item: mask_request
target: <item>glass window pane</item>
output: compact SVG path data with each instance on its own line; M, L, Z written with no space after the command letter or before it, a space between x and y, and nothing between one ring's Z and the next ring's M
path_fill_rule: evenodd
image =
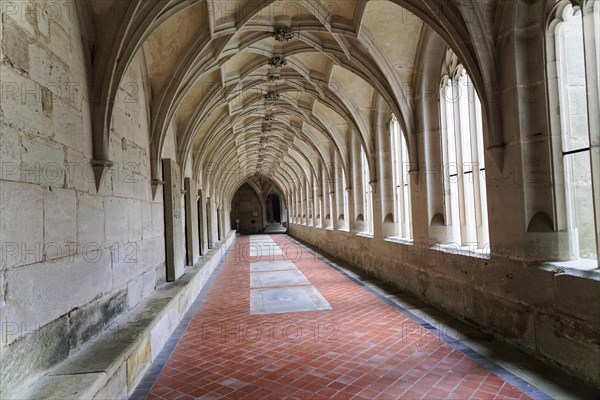
M562 41L559 54L559 73L561 81L561 115L563 119L563 151L567 152L573 150L589 147L587 98L586 77L582 20L581 11L564 21L559 31L563 32L557 37Z
M568 212L570 220L574 222L572 240L575 241L573 248L576 253L572 256L582 258L597 258L595 235L594 212L590 157L589 152L583 152L570 155L564 157L565 167L565 172L567 176Z

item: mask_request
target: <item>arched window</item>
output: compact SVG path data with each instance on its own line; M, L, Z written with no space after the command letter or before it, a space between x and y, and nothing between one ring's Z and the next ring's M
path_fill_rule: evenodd
M409 174L409 166L408 149L405 138L397 119L394 115L390 123L391 143L392 147L391 151L393 175L394 201L394 213L396 224L396 235L403 239L412 239L412 223L411 200Z
M445 187L446 220L449 227L452 241L460 246L489 250L489 238L487 200L485 180L485 166L481 103L467 72L462 66L458 65L451 77L447 76L442 80L440 109L441 113L443 160L443 172Z
M598 238L594 212L600 212L597 204L599 199L594 199L593 182L597 184L600 177L594 175L592 171L591 148L590 144L593 136L598 137L598 132L590 134L588 98L588 76L600 77L600 72L586 70L586 46L590 45L596 55L600 54L598 50L600 19L600 6L597 1L592 11L590 20L594 29L585 30L581 9L573 6L570 2L562 2L558 7L557 19L550 25L549 37L555 42L547 43L549 54L549 96L550 110L558 110L551 115L552 142L554 158L555 177L556 201L557 228L568 232L571 259L597 259ZM600 65L598 60L596 66Z

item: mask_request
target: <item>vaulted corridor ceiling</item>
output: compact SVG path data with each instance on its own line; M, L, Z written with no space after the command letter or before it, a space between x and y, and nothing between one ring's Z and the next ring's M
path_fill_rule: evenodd
M415 131L411 99L420 39L434 31L455 48L467 65L474 65L467 26L458 7L448 2L335 0L331 1L196 1L192 0L130 1L113 8L112 1L98 0L90 2L80 12L86 15L96 97L103 100L97 104L94 125L96 160L109 160L107 130L110 124L112 102L128 61L142 48L146 61L152 96L151 125L152 178L157 180L161 150L167 129L175 120L178 163L185 166L191 156L195 173L223 176L216 191L228 199L244 181L255 174L268 176L283 188L290 189L294 183L320 176L319 165L330 175L335 156L347 174L349 166L348 149L351 135L356 135L369 158L369 169L374 172L373 132L374 110L385 108L397 115L408 140L412 161L417 165L417 155L411 134ZM482 79L474 68L474 82L480 83Z
M344 376L364 365L373 372L352 388L335 380L334 391L377 397L370 389L386 373L390 389L403 389L404 377L420 378L440 371L456 380L442 393L426 379L421 387L438 397L470 395L451 391L470 373L440 362L436 348L404 352L406 327L422 340L421 330L449 337L447 351L478 362L489 360L514 373L525 393L510 389L507 395L522 399L535 386L555 397L600 398L600 268L600 0L1 0L0 9L0 326L0 398L136 398L134 390L152 387L172 349L208 290L218 294L215 322L249 322L267 304L280 303L284 292L262 297L269 276L251 275L275 272L277 286L289 277L303 304L330 321L350 322L335 350L337 360L349 361L360 320L383 351L389 351L388 340L399 344L383 370L374 369L375 352L339 373ZM269 370L274 343L266 343L259 353L246 353L264 364L245 366L258 374L266 391L283 388L290 369ZM221 395L222 367L240 354L240 343L231 342L232 358L218 349L210 369L193 368L194 381ZM313 386L298 395L332 397L330 385L304 373L299 376ZM329 357L331 347L318 354L300 343L297 365ZM394 307L416 313L403 321L398 313L372 314L373 307ZM390 327L385 333L363 317L367 314ZM512 351L524 351L524 363L513 363ZM505 353L489 336L509 344ZM464 338L455 322L469 324ZM432 364L405 374L423 360ZM182 385L175 384L165 397L173 397ZM288 234L277 239L262 235L275 232ZM288 313L298 297L288 296ZM484 395L507 394L498 387ZM483 378L477 373L473 394ZM321 291L330 309L315 295ZM294 315L275 320L293 322Z

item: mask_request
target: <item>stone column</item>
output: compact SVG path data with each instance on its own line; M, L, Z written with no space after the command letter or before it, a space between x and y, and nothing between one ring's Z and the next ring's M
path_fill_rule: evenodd
M381 186L377 181L373 181L369 183L372 189L373 213L373 234L375 238L384 239L383 226L382 206L381 191Z
M335 210L336 214L332 216L334 223L334 230L348 229L348 214L345 209L344 204L344 194L346 189L344 186L344 180L343 176L344 172L342 165L342 161L337 153L333 153L335 175L334 176L334 186ZM340 216L344 215L344 220L340 220Z
M310 226L312 225L312 206L311 204L313 201L312 186L307 178L305 181L304 191L305 209L306 218L305 221L305 225Z
M302 185L299 181L296 192L297 215L297 223L302 226L304 219L303 215L304 211L302 197Z
M298 217L297 219L298 212L298 208L297 191L295 187L292 193L292 213L293 223L296 224L298 223Z
M207 245L208 249L212 249L214 246L213 216L211 201L210 197L207 197L205 206L206 208L207 233L206 239L207 241Z
M293 217L294 199L293 195L294 196L293 192L290 191L287 196L287 206L286 204L287 212L287 219L288 227L293 221Z
M206 214L206 210L205 203L206 205L206 200L203 195L203 190L198 190L197 200L198 216L199 224L198 228L200 239L199 237L200 254L206 255L208 250L207 243L207 233Z
M321 225L324 230L329 226L330 222L326 217L331 213L329 201L329 190L327 178L326 166L321 164L321 168L320 172L321 176L321 183L320 187L321 193Z
M352 202L354 210L351 214L350 223L355 225L355 230L358 232L364 232L366 229L365 217L366 218L364 199L364 192L366 188L363 186L362 163L362 146L358 132L353 132L351 136L351 158L353 198ZM358 219L362 214L362 221Z
M187 265L193 265L199 258L198 222L197 208L197 204L196 200L197 196L196 191L196 185L195 180L186 177L184 182L185 194L185 209L186 213L185 217L186 221L186 235Z
M176 161L171 159L163 159L164 196L165 218L165 230L167 281L171 282L176 280L184 274L184 258L181 250L184 246L183 239L182 228L183 221L181 211L181 197L182 193L181 186L181 177L179 167Z
M322 226L322 217L323 219L321 203L322 205L322 190L319 184L320 177L314 176L313 179L313 226L316 227Z
M356 219L352 216L356 215L355 208L354 195L354 191L352 186L347 186L345 189L348 199L348 217L346 225L349 232L355 233L357 232L356 225Z
M305 193L303 185L304 182L299 183L298 191L299 203L299 205L300 224L305 226L306 222L306 217L307 217L306 213L305 202L306 202L305 197Z

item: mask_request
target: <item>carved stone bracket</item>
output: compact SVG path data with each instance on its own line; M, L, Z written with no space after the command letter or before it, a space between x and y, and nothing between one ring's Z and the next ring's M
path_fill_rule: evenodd
M103 182L103 180L106 175L107 170L108 170L114 166L114 162L107 160L92 160L91 162L94 173L95 180L97 192L98 192Z
M377 193L377 185L378 181L376 180L372 180L374 181L370 181L369 184L371 187L373 193Z
M161 186L165 184L165 181L158 179L153 179L151 180L152 196L154 200L159 186Z

